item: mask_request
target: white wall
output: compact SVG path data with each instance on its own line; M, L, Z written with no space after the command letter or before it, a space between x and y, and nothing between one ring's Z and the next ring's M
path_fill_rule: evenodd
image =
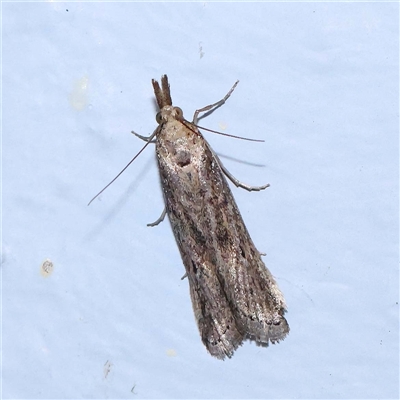
M399 5L394 3L75 3L2 3L2 138L3 174L2 302L3 398L228 398L398 398L398 221ZM145 227L162 213L163 204L154 153L151 147L89 208L86 203L119 172L144 144L129 133L132 129L147 136L156 128L152 81L165 73L169 76L174 104L180 106L189 120L194 110L222 98L237 78L241 82L227 104L200 123L211 129L265 140L264 145L204 133L227 167L238 179L253 185L272 184L264 193L232 189L249 231L287 298L291 333L283 343L264 349L247 342L225 363L212 358L201 343L192 312L187 280L179 280L185 272L168 221L155 228ZM54 262L53 274L44 278L39 269L45 258Z

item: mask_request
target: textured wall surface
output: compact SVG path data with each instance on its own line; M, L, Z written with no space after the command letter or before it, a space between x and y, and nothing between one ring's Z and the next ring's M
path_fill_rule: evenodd
M398 398L399 354L398 316L399 74L399 5L393 3L73 3L2 3L2 227L2 397L18 399L139 398ZM155 106L151 80L167 73L173 100L190 120L195 109L221 99L238 78L241 82L227 103L200 123L210 129L265 140L262 144L242 141L205 132L206 137L233 175L251 185L272 184L266 191L255 193L232 189L250 234L286 296L291 333L283 343L265 349L248 342L229 360L221 362L208 355L199 336L192 311L187 280L180 279L185 272L168 220L154 229L145 226L159 217L164 205L152 146L106 191L88 207L87 202L119 172L144 144L130 133L131 129L148 136L155 128Z

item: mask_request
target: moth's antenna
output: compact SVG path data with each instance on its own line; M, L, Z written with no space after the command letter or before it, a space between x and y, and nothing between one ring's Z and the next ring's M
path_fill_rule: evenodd
M149 140L147 142L142 148L122 170L118 173L116 177L111 180L103 189L92 198L88 204L88 206L116 180L131 164L143 151L151 142L151 141L156 134L156 130L147 140Z
M238 136L225 133L218 131L212 130L189 122L185 120L183 122L186 127L192 130L189 125L193 125L197 127L198 128L214 133L225 136L239 139L256 142L266 142L263 140L255 139Z

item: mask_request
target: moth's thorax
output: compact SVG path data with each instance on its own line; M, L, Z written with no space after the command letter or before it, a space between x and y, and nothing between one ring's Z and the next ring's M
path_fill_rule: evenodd
M171 106L164 106L157 117L159 124L156 140L156 151L160 168L168 176L180 177L182 186L190 185L194 191L200 173L201 165L205 157L206 143L204 139L196 126L189 122L183 119L182 111L179 108ZM191 178L189 180L186 174L190 174Z

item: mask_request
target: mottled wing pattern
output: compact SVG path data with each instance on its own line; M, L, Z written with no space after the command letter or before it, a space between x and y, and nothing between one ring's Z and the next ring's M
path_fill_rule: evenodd
M189 130L177 126L182 122L174 121L168 126L160 126L156 145L160 174L167 210L172 227L186 270L190 286L191 297L195 315L203 342L212 355L221 359L232 356L235 349L247 338L254 340L260 345L268 345L269 341L273 343L283 339L287 335L289 328L284 315L286 307L283 296L274 279L264 264L248 233L220 166L219 161L195 126ZM175 134L171 135L164 134L167 128Z
M193 309L203 343L211 354L220 359L227 357L231 357L238 346L242 343L244 336L237 328L235 318L218 278L214 271L214 265L206 262L202 258L183 256L183 260L187 271L191 270L188 276ZM182 246L189 245L184 240ZM195 266L200 264L200 269Z

